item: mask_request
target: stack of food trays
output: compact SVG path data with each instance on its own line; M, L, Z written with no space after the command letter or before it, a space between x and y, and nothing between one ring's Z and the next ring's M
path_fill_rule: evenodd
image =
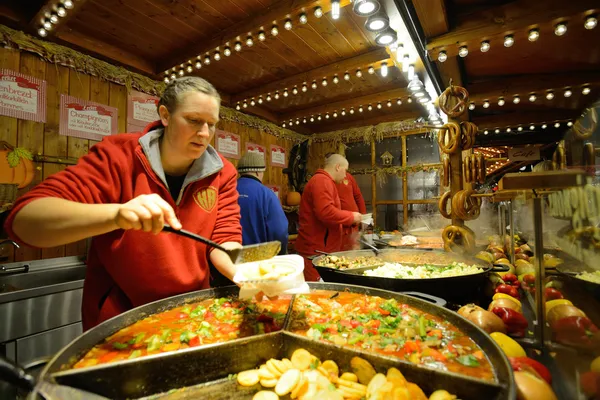
M311 283L311 293L257 302L241 302L236 299L237 288L212 289L179 296L146 305L116 317L88 331L60 352L42 372L42 378L86 390L112 398L173 398L250 399L263 388L259 383L249 386L239 385L234 375L243 371L255 369L272 359L279 360L290 359L297 349L305 349L321 361L334 360L341 371L352 371L352 358L357 356L369 362L377 373L386 374L392 366L399 370L408 382L416 385L428 396L437 390L445 390L463 399L515 399L515 389L510 365L499 347L482 331L455 313L427 302L405 295L361 287Z

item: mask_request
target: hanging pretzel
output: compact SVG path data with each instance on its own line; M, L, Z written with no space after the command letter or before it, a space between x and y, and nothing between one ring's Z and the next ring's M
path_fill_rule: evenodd
M441 110L450 117L455 118L463 114L466 110L469 97L467 90L463 87L450 85L439 97L439 105ZM450 99L454 99L457 103L453 105L449 104Z
M438 132L438 144L440 148L444 153L449 154L455 153L459 149L460 139L460 127L457 123L449 122L442 127L446 129L440 129Z
M480 167L481 159L480 154L473 154L473 166L472 164L473 172L473 181L476 182L481 183L481 165Z
M590 142L586 142L584 146L583 153L583 157L584 165L586 168L587 173L591 175L595 175L595 151L594 144Z
M553 159L554 167L555 170L560 169L558 170L566 169L566 156L564 146L563 148L560 144L559 146L557 146L556 150L553 155Z
M483 184L485 181L487 172L486 171L486 165L485 156L481 153L478 154L480 172L479 177L480 175L479 183Z
M470 155L464 158L463 163L463 175L466 183L472 183L474 179L472 172L473 172L472 167L472 160Z
M451 219L451 209L449 213L448 208L448 203L451 198L451 192L447 190L441 197L438 203L438 205L440 212L442 216L448 219Z
M591 136L596 129L598 121L598 116L595 108L591 108L588 114L589 116L590 122L589 126L584 126L582 121L586 118L584 117L578 119L573 126L572 130L574 134L577 138L582 140L587 139Z
M445 155L444 157L443 155L443 169L442 184L445 188L446 187L450 186L450 168L451 170L449 157Z
M474 146L478 128L476 124L466 121L461 122L461 132L462 136L461 139L462 145L462 149L465 150L472 148Z
M452 198L452 214L457 217L463 220L471 220L475 219L479 216L481 207L481 199L472 196L475 192L470 189L462 190L454 194Z
M475 236L473 231L466 226L460 227L453 225L449 225L442 231L442 236L444 243L444 249L449 252L453 252L457 250L461 250L470 253L474 252L475 246Z

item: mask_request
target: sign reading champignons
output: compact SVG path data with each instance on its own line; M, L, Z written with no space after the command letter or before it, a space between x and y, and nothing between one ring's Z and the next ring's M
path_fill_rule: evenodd
M60 126L59 133L63 135L93 140L102 140L103 137L117 133L118 127L118 109L113 107L108 106L62 94L61 96L60 113Z

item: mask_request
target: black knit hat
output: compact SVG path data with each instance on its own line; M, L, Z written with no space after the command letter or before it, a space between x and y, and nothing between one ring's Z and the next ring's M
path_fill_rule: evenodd
M252 172L264 172L266 169L264 155L259 153L253 152L247 152L241 158L238 163L237 169L239 173Z

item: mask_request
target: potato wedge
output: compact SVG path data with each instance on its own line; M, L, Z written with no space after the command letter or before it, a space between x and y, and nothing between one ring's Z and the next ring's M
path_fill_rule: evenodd
M399 388L394 388L393 392L392 393L392 400L411 400L411 397L407 387L403 387Z
M337 391L341 393L344 398L349 399L359 399L364 398L366 394L356 390L355 389L343 386L339 386L341 387L338 387Z
M298 396L302 396L308 390L309 382L307 378L302 374L300 381L292 391L290 395L291 399L294 399L298 397Z
M279 360L271 359L267 361L266 366L269 372L271 372L277 378L278 378L286 371L282 371L279 367L279 364L276 362Z
M375 394L381 387L387 383L387 381L386 376L381 373L378 373L372 378L367 386L367 397L369 398L375 395Z
M245 386L247 387L256 385L260 380L259 373L258 375L259 370L255 369L251 370L248 370L240 372L237 376L237 380L240 385Z
M289 369L280 377L275 388L275 393L280 396L286 395L292 391L296 386L299 382L302 376L301 370L295 369Z
M358 382L358 380L357 376L353 373L348 372L344 372L339 378L347 381Z
M388 369L386 378L390 382L396 387L402 387L406 386L407 381L401 372L397 369L392 367L393 368Z
M259 371L258 373L260 378L263 379L278 379L276 378L278 377L269 371L267 366L265 364L264 368L262 365L259 369Z
M359 357L353 357L351 360L351 366L352 370L356 375L360 383L367 385L376 374L376 372L372 365L366 360Z
M252 400L279 400L279 396L275 393L272 391L263 390L258 392L254 395Z
M309 370L313 356L306 350L302 348L295 350L292 355L291 360L293 366L301 371Z
M413 383L407 382L407 387L411 397L411 400L428 400L428 398L427 397L419 386Z
M331 360L327 360L322 363L322 367L330 372L336 376L339 376L339 368L337 364L333 361Z
M293 364L292 364L290 359L286 358L285 358L281 360L287 367L289 369L290 369L294 368Z

